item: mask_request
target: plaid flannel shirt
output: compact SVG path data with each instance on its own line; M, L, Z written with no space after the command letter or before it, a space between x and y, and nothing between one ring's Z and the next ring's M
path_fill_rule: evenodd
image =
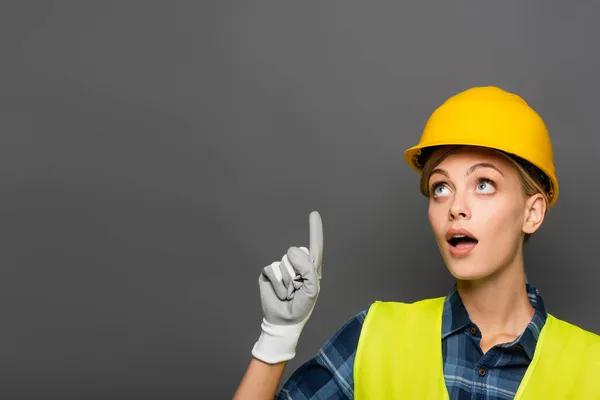
M513 398L529 364L532 360L538 338L547 316L542 296L534 286L527 284L527 290L530 302L535 309L535 314L523 333L512 342L495 346L484 355L479 345L481 338L480 330L471 320L459 296L455 286L445 300L442 321L442 331L441 336L444 367L444 377L450 398L454 400L473 399L504 400ZM353 368L357 345L363 323L368 311L368 306L347 322L328 340L315 357L311 359L298 368L287 381L277 395L275 400L341 399L354 399ZM482 377L479 373L480 368L485 368L486 374Z

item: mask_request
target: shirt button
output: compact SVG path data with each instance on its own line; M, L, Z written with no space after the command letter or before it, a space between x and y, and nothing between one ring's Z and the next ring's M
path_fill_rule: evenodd
M486 375L486 371L485 368L479 368L479 371L478 369L479 376L483 377L484 376Z
M470 332L474 337L477 333L477 328L473 326L471 326L470 328Z

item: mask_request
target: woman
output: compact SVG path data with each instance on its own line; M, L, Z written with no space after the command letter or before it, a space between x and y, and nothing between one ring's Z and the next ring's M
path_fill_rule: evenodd
M494 87L474 87L451 97L432 114L425 127L419 144L405 151L406 162L421 174L421 191L429 200L429 221L447 268L456 280L456 285L447 296L407 304L394 302L376 302L346 323L312 359L296 370L277 395L278 399L538 399L600 399L600 336L563 321L548 313L538 289L526 282L523 255L524 242L541 227L548 210L556 203L559 191L553 161L552 145L544 122L521 97ZM317 300L321 275L323 241L320 215L314 211L310 217L310 249L291 247L282 260L264 268L259 281L264 316L261 334L252 351L253 358L236 394L237 399L273 399L286 362L294 357L296 344Z

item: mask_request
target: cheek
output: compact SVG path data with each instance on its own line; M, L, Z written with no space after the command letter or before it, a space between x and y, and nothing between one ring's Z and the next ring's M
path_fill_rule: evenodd
M441 205L443 204L437 204L430 200L429 206L428 213L429 222L435 234L437 235L444 232L444 228L448 218L447 219L448 212L446 208Z
M511 237L518 238L522 229L522 224L523 220L522 215L522 208L516 203L503 203L493 207L483 207L479 210L479 215L483 216L479 221L486 230L488 235L497 236L502 236L507 240L511 241Z

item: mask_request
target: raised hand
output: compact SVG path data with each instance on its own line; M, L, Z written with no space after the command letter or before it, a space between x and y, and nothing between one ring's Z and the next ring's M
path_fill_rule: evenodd
M309 250L305 247L290 247L281 260L264 267L259 277L259 287L263 313L262 332L252 351L254 357L268 363L275 363L292 359L295 355L296 346L303 328L310 317L315 306L320 290L320 282L322 274L323 244L323 232L321 215L316 211L312 211L309 217Z

